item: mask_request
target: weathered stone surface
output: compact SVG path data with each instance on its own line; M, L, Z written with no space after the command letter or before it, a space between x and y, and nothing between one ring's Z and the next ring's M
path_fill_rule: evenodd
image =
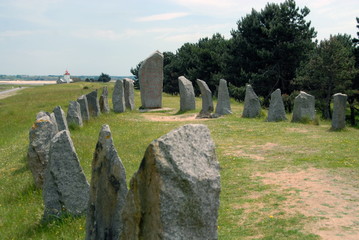
M112 100L114 112L119 113L124 112L125 110L125 101L124 88L124 84L123 80L117 80L115 84L113 93L112 98Z
M43 118L41 117L47 116L49 117L51 121L54 125L55 129L55 133L59 132L58 131L58 129L55 115L52 111L52 113L41 111L36 115L36 119Z
M230 103L230 99L227 85L227 81L224 79L220 79L218 91L218 97L215 114L221 115L232 114Z
M62 110L61 106L58 106L54 108L53 112L56 120L58 131L66 130L70 130L68 128L68 126L64 111Z
M193 110L195 109L195 96L193 86L191 81L187 79L183 76L180 76L178 79L179 86L180 100L180 111L184 111Z
M163 54L157 51L149 57L143 61L139 69L139 82L140 86L141 100L142 108L162 108L162 101L163 79Z
M51 120L49 116L44 112L40 112L37 116L37 118L29 132L29 143L27 155L27 159L29 168L32 173L36 187L42 188L44 179L44 175L46 167L48 163L49 156L50 144L52 137L57 133L57 129L55 124Z
M332 130L339 130L345 128L345 124L346 106L347 96L346 94L338 93L333 95L333 106L332 125Z
M99 101L97 97L97 90L94 91L89 93L86 96L88 104L89 113L91 117L96 117L100 115L100 110Z
M69 124L73 124L77 125L81 127L83 126L83 122L82 120L80 104L76 101L70 101L67 114L67 123Z
M276 89L271 95L270 105L269 107L267 121L270 122L281 121L286 120L286 115L283 100L281 95L281 91L280 89Z
M120 233L122 227L121 212L124 205L127 192L126 176L125 169L120 158L119 158L113 143L110 129L108 125L102 125L92 163L92 175L90 189L90 197L88 207L88 212L86 222L86 239L89 240L94 239L98 240L113 239L119 239Z
M57 133L59 131L58 128L57 122L56 119L55 114L56 113L53 112L49 113L49 115L50 119L54 125L55 129L55 133Z
M121 239L144 239L148 240L161 239L217 239L217 221L219 204L220 184L219 164L216 158L214 146L209 130L205 125L197 125L193 124L180 127L152 142L146 151L140 167L131 180L130 187L123 210L123 217L124 227L122 232Z
M246 87L245 98L244 103L244 107L242 115L242 117L247 118L252 118L259 117L261 112L261 105L258 97L250 84L247 84Z
M198 79L197 78L197 83L200 89L202 101L202 108L198 117L202 117L204 118L208 117L211 117L211 113L213 112L214 108L213 106L212 93L205 81Z
M103 86L103 90L102 94L99 99L100 111L103 113L109 113L110 111L109 105L108 102L108 89L106 85L104 88Z
M83 122L85 121L89 121L90 117L88 105L87 99L85 95L80 96L77 100L77 101L80 105L81 115Z
M300 122L304 120L314 120L315 118L315 97L303 91L301 91L299 95L295 98L293 111L292 122Z
M131 110L131 111L135 109L135 105L134 88L134 80L128 78L124 78L123 81L124 86L125 100L125 104L126 108Z
M45 173L43 192L43 196L45 208L43 217L45 220L54 216L59 216L64 213L68 213L74 215L81 215L86 211L89 198L89 185L81 167L74 147L68 131L64 130L59 132L52 138L50 146L49 157L49 161Z

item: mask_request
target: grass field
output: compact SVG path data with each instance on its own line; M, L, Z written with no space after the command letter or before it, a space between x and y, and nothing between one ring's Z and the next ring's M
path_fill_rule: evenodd
M112 112L91 120L80 129L72 130L71 136L88 181L90 177L92 157L102 123L109 124L117 151L126 168L128 182L138 167L145 150L150 142L175 128L188 123L200 123L208 126L216 146L216 152L221 168L221 182L222 188L218 224L219 239L319 239L332 230L328 226L312 228L322 221L332 219L331 211L340 221L352 212L356 214L353 220L339 230L332 239L353 239L359 232L359 199L355 197L359 186L359 130L350 127L338 132L329 131L330 122L322 121L317 125L283 122L268 123L263 118L249 119L240 118L244 105L233 101L232 108L234 114L211 120L185 120L194 112L177 114L179 107L179 97L163 94L163 106L174 110L154 113L141 113L137 110L119 114ZM111 96L114 84L84 83L73 84L53 85L23 89L15 96L0 100L0 239L84 239L85 217L76 218L68 217L44 224L41 220L44 206L40 189L36 191L26 160L29 130L35 119L36 113L42 110L51 112L55 106L59 105L67 112L68 102L106 84L109 88L111 108ZM334 181L348 188L349 202L353 203L353 209L336 209L335 203L323 203L320 207L328 207L326 211L308 213L301 211L306 207L303 194L309 192L298 187L305 181L312 183L330 183ZM288 173L288 179L299 172L304 174L320 170L319 180L305 179L297 182L298 186L282 187L277 181L283 173ZM140 104L139 92L136 91L135 101L137 109ZM196 99L197 109L200 109L201 99ZM325 189L334 196L338 193ZM150 119L161 119L157 122Z

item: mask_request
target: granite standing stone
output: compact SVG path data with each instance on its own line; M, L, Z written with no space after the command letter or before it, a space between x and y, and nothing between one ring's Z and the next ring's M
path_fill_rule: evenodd
M282 121L286 120L286 115L283 100L281 95L281 91L280 89L276 89L271 95L270 105L269 107L267 121L270 122Z
M124 205L127 192L126 176L125 169L120 158L119 158L113 143L110 129L108 125L102 125L92 163L92 175L90 189L90 197L88 207L88 212L86 222L86 239L89 240L94 239L98 240L113 239L119 239L122 226L121 213Z
M134 88L134 80L128 78L124 78L123 81L124 86L125 100L125 104L126 108L131 110L131 111L135 109L135 105Z
M45 206L43 219L46 220L56 216L61 216L64 212L73 215L80 215L86 212L89 196L89 185L80 164L69 132L65 130L59 132L52 138L50 146L49 157L49 161L45 173L43 192L43 197Z
M102 94L99 99L100 111L103 113L109 113L110 111L109 105L108 102L108 89L106 85L104 88L103 86L103 90Z
M218 97L215 114L221 115L232 114L230 103L230 99L227 85L227 81L223 79L220 79L218 91Z
M187 79L183 76L180 76L178 79L179 86L180 100L180 111L183 111L194 110L196 106L195 105L195 96L193 86L191 81Z
M27 159L29 168L32 173L36 187L42 188L43 184L46 166L47 166L49 157L50 144L51 140L57 132L56 126L51 120L49 116L45 112L40 112L37 116L37 118L29 132L29 143L27 155Z
M244 104L244 109L242 115L242 117L247 118L252 118L259 117L261 113L261 105L258 97L250 84L247 84L246 87L245 97Z
M89 113L91 117L96 117L100 115L100 109L99 102L97 96L97 90L94 91L89 93L86 96L88 104Z
M200 89L202 100L202 108L198 117L202 118L211 117L211 113L212 113L214 109L213 106L212 93L205 81L198 79L197 78L197 83Z
M163 79L163 54L157 51L149 57L143 61L139 69L139 82L140 86L141 100L142 108L146 109L157 108L162 108L162 101Z
M332 125L332 130L339 130L345 128L345 122L346 108L347 96L346 94L338 93L333 95L333 106Z
M54 124L55 129L55 133L59 132L58 131L58 129L55 115L52 111L51 113L43 111L41 111L37 114L36 119L37 119L41 118L45 116L48 116L53 124Z
M220 190L220 181L219 164L216 157L214 144L211 138L209 129L204 125L191 124L180 127L152 142L148 147L138 170L131 179L130 187L123 210L123 217L124 227L120 239L144 239L148 240L163 239L186 239L207 240L218 239L217 232L217 224Z
M80 104L76 101L70 101L67 114L67 123L69 124L73 124L77 125L81 127L83 126L83 122L82 120Z
M68 132L68 126L64 111L62 110L61 106L58 106L54 108L53 112L55 116L56 121L58 129L58 131L67 130Z
M292 122L300 122L304 120L311 120L311 121L315 119L315 97L303 91L301 91L299 95L295 98L293 111Z
M112 98L112 100L114 112L119 113L124 112L125 110L125 100L124 89L124 85L123 80L117 80L115 84L113 93Z
M80 96L77 100L77 101L80 105L81 115L83 121L89 121L90 117L88 105L87 99L85 95Z
M53 112L49 113L49 115L50 119L54 125L55 129L55 133L56 133L60 130L58 130L58 125L56 119L55 114L56 113Z

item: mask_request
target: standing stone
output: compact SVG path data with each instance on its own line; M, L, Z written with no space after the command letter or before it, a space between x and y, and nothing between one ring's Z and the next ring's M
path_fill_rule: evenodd
M135 109L134 94L134 80L128 78L124 78L123 80L125 97L125 104L126 108L131 110L131 111Z
M211 117L211 112L213 112L214 108L213 109L212 93L205 81L198 79L197 78L197 83L200 89L202 100L202 108L198 117L202 118Z
M47 116L49 117L51 121L54 125L55 129L55 133L59 132L58 131L58 129L55 115L52 111L52 113L41 111L36 115L36 119L43 118L41 117Z
M27 155L27 159L29 168L32 173L36 187L42 188L44 179L45 170L48 163L49 156L50 144L52 137L57 133L57 129L55 124L51 120L49 116L45 112L40 112L37 116L37 118L29 132L29 143Z
M143 61L139 69L139 78L141 98L142 108L147 109L158 108L162 108L162 101L163 79L163 54L157 51L149 57Z
M80 96L77 100L77 101L80 105L81 115L83 122L85 121L89 121L90 117L88 105L87 99L85 95Z
M55 216L60 216L64 213L68 213L72 215L81 215L86 211L89 198L89 185L81 167L69 132L65 130L58 132L52 139L50 147L48 167L46 168L43 191L43 196L45 208L43 218L48 219Z
M295 98L293 111L292 122L300 122L304 120L308 120L313 121L315 118L315 97L303 91L301 91L299 95Z
M219 165L215 153L215 146L211 138L209 129L205 125L189 124L176 129L154 141L149 145L139 168L130 181L130 187L123 210L123 217L124 227L120 239L144 239L148 240L163 239L183 239L210 240L218 239L217 232L217 224L220 190L220 182Z
M119 113L124 112L125 110L125 104L124 85L123 80L117 80L115 84L113 93L112 98L112 100L114 112Z
M244 109L242 115L242 117L247 118L252 118L259 117L261 112L261 105L258 97L250 84L247 84L246 87L245 97L244 104Z
M81 111L80 104L76 101L70 101L67 114L67 123L69 124L73 124L77 125L81 127L83 126L83 123L81 115Z
M97 90L94 91L89 93L86 96L88 104L89 113L91 117L96 117L100 115L100 109L99 102L97 96Z
M195 96L193 87L192 82L187 79L183 76L180 76L178 79L179 86L180 100L180 111L184 111L193 110L195 109Z
M99 99L100 111L103 113L109 113L110 111L109 105L108 102L108 89L106 85L104 88L103 86L103 90L102 94Z
M121 212L124 205L127 192L126 176L125 169L120 158L119 158L113 143L110 129L108 125L102 125L92 163L92 174L90 192L90 197L88 207L88 212L86 222L86 239L89 240L94 239L98 240L113 239L119 239L122 226Z
M270 105L269 107L267 121L269 122L273 122L286 120L286 115L283 100L281 95L281 91L280 89L276 89L271 95Z
M54 108L53 112L55 116L56 121L58 129L58 131L67 130L68 132L68 126L64 111L62 110L61 106L58 106Z
M227 85L227 81L223 79L220 79L218 91L218 97L215 114L221 115L232 114L230 103L230 99Z
M55 133L56 133L60 130L58 130L58 125L56 119L55 114L56 113L53 112L49 113L49 116L51 121L54 125L55 129Z
M345 128L345 124L346 106L347 96L346 94L338 93L333 95L333 106L332 125L332 130L339 130Z

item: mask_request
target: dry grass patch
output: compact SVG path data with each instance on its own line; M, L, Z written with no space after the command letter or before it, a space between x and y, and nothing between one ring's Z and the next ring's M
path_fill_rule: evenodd
M276 191L286 193L287 199L279 207L289 215L301 213L305 216L314 218L316 221L306 225L304 229L320 236L324 239L359 239L359 188L352 185L356 183L346 177L325 170L313 168L295 171L286 169L278 172L256 173L255 177L261 177L264 184L276 185Z

